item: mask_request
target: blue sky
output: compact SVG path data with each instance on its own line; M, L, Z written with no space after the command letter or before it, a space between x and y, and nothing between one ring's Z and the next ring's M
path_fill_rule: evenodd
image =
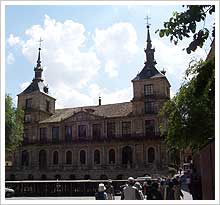
M189 55L182 51L182 48L187 46L189 40L185 40L176 46L170 43L168 38L159 38L158 34L155 34L155 30L163 27L163 22L168 20L173 11L180 11L184 9L181 5L165 5L161 6L151 5L88 5L42 6L32 5L28 6L16 5L17 6L7 5L5 11L5 36L6 48L5 52L6 62L5 71L6 87L6 93L10 94L16 103L16 95L22 91L32 80L34 76L34 67L36 64L38 49L38 40L40 37L44 39L42 46L42 64L44 68L43 75L45 79L45 83L48 84L51 95L57 98L57 108L78 106L85 105L94 105L98 103L98 96L101 95L103 104L130 101L133 96L133 90L131 81L143 67L145 59L144 47L146 46L146 27L144 18L149 14L151 26L150 29L152 42L155 49L155 58L157 62L157 70L165 69L167 77L170 82L172 96L176 93L181 84L183 75L182 74L192 59L197 59L204 58L209 50L210 39L204 47ZM215 19L209 17L205 23L210 27Z

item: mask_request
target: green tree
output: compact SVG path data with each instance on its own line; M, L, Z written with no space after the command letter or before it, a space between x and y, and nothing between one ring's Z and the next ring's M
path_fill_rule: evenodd
M23 126L23 111L20 109L13 106L12 98L8 95L6 95L5 98L5 144L6 156L13 152L21 143L22 142Z
M161 124L161 131L166 137L166 141L170 147L170 149L176 149L180 150L189 147L193 150L199 149L201 146L207 142L209 138L213 138L215 135L215 80L214 76L215 74L215 68L214 59L204 62L200 61L200 62L194 64L187 69L186 74L186 81L181 87L179 91L174 98L166 102L161 111L160 114L162 117L168 119L166 123Z
M186 11L182 12L174 12L172 17L170 18L168 22L164 22L164 28L156 31L157 32L159 32L159 36L161 37L168 36L170 37L170 41L174 43L175 45L177 44L179 40L183 40L184 38L188 38L192 36L193 34L193 39L186 49L187 53L191 53L191 51L195 51L198 46L202 47L204 43L208 38L210 36L214 37L215 33L215 25L213 22L213 28L211 32L209 30L205 25L205 20L208 15L212 15L215 11L215 6L213 5L190 5L186 6ZM202 28L198 29L198 23L200 22L204 22Z

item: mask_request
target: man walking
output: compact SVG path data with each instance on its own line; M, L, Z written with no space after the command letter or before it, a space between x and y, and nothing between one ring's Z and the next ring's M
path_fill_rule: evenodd
M125 186L122 191L121 200L141 200L141 197L139 192L137 188L134 186L135 182L134 178L133 177L129 177L128 180L128 186Z

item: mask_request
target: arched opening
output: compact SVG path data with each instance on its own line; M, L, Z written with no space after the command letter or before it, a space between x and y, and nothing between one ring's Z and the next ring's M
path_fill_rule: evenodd
M108 177L105 175L101 175L100 178L100 180L108 180Z
M57 180L61 180L61 176L59 175L55 175L54 179Z
M113 149L109 150L109 164L115 164L115 151L116 150Z
M39 168L41 169L45 169L47 166L47 158L46 151L45 150L41 150L39 153Z
M187 158L187 163L191 163L192 159L193 158L189 155Z
M59 160L58 151L54 151L53 154L53 164L56 165L57 165Z
M94 155L94 164L100 164L100 151L99 150L95 150Z
M68 177L72 180L75 180L75 175L72 174Z
M23 150L25 151L22 151L21 164L23 166L28 166L29 164L29 152L28 154L27 150Z
M44 174L42 175L41 176L41 180L46 180L47 178L48 177Z
M71 151L67 151L66 154L66 164L72 164L72 152Z
M86 180L91 179L90 176L91 175L85 175L84 178Z
M149 163L153 163L155 159L155 152L154 148L150 147L148 150L148 161Z
M81 150L80 153L80 162L81 164L85 164L86 162L86 152L83 150Z
M131 147L127 146L123 148L122 151L122 164L130 164L131 166L132 162L132 151Z
M120 174L118 175L117 175L116 179L118 180L122 180L123 176L124 175Z

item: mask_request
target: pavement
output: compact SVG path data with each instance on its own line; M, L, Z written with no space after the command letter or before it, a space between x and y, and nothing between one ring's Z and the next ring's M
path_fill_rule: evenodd
M62 197L58 196L60 197L16 197L6 198L6 200L95 200L95 197L91 196L87 196L75 197ZM184 195L183 201L184 200L192 200L192 195L187 192L183 190L182 191ZM120 200L121 197L120 196L116 196L116 200Z

